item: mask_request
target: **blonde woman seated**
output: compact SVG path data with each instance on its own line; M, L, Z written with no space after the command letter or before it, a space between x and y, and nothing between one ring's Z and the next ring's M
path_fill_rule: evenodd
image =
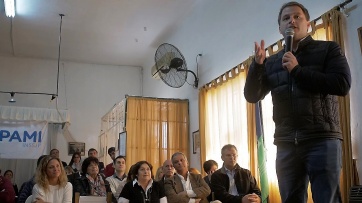
M152 165L146 161L140 161L135 164L131 172L135 178L134 180L126 183L121 193L119 198L118 203L130 203L128 202L137 203L167 203L167 199L163 188L160 184L152 179L153 174L152 173Z
M50 156L43 157L37 169L35 176L35 184L32 191L32 195L33 201L31 202L38 203L72 203L72 185L68 181L62 163L59 158L55 158Z
M157 169L156 174L154 178L155 181L159 181L163 179L164 176L163 171L163 167L161 166Z

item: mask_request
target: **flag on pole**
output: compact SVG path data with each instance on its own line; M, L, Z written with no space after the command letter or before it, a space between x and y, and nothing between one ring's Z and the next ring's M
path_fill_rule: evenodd
M262 196L262 203L268 203L269 201L269 192L268 179L266 167L266 160L267 162L266 155L266 151L264 143L264 134L263 129L262 112L261 103L259 100L259 102L255 104L255 112L256 124L257 144L258 165L258 167L260 178L260 184Z

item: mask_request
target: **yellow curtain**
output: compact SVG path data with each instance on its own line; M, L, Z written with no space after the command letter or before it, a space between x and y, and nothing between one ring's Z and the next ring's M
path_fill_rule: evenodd
M224 144L233 144L237 147L239 156L238 162L242 167L250 169L255 175L256 167L255 159L251 159L250 153L256 154L256 138L248 135L248 128L241 124L248 122L246 102L244 98L243 93L246 75L243 71L242 65L234 68L213 81L209 84L200 89L199 96L200 129L201 147L201 164L205 161L211 159L215 160L219 165L220 168L222 164L221 155L221 149Z
M342 167L343 167L340 179L342 197L344 202L348 202L348 196L350 187L353 186L354 179L353 178L353 171L354 173L353 164L351 141L350 111L350 98L349 94L344 97L339 97L339 103L340 119L341 127L343 138L343 162ZM327 40L334 41L338 43L344 52L343 22L345 18L343 14L337 10L333 9L322 16L326 33Z
M208 118L209 114L208 111L217 111L214 109L225 108L218 103L212 103L208 98L212 95L217 95L226 90L226 86L229 85L229 79L224 76L229 74L229 71L200 89L199 97L200 129L200 134L202 143L201 152L201 159L202 163L210 157L215 155L215 146L216 146L216 153L220 154L218 145L210 145L208 146L207 140L210 139L210 125L214 128L220 124L216 121ZM275 170L275 162L276 148L273 144L274 124L272 118L272 101L269 93L262 102L263 108L264 134L267 150L267 169L269 185L269 202L281 202ZM342 133L344 138L343 147L343 168L341 176L341 190L343 202L347 202L349 189L353 182L353 173L351 146L350 125L350 105L349 96L339 98ZM314 39L323 40L333 40L340 44L343 51L342 14L333 8L332 10L322 15L320 20L311 21L311 34ZM245 107L247 110L247 122L239 123L248 129L247 135L248 137L248 154L250 160L257 160L256 148L255 118L254 119L255 111L254 104L247 103ZM280 40L267 48L267 56L273 55L282 49L283 40ZM248 70L252 57L249 58L237 66L245 68L239 71L245 76ZM250 161L248 166L257 179L260 179L257 170L257 163ZM244 83L243 77L237 77L231 81L237 80ZM309 188L308 203L313 202ZM239 118L238 111L235 111L233 115ZM220 78L224 79L220 83ZM223 121L223 118L218 119ZM231 71L235 69L234 67Z
M166 99L135 97L128 97L127 101L126 130L127 134L126 147L126 154L128 167L141 160L145 160L151 163L154 168L153 172L155 173L157 168L163 164L164 160L170 159L172 154L179 151L184 153L189 157L189 123L188 100Z

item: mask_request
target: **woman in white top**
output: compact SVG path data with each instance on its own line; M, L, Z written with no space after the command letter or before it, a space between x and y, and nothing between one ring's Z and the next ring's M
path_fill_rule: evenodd
M33 203L72 203L72 185L68 181L62 163L58 158L54 158L50 156L45 156L41 161L37 169L35 176L35 184L32 191Z

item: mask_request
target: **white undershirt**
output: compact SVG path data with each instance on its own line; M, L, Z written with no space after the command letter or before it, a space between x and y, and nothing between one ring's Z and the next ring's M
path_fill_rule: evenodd
M228 193L234 196L238 196L239 195L235 184L235 178L234 180L235 173L235 169L231 170L230 170L225 167L224 166L227 176L228 174L229 180L229 189Z
M178 173L175 174L179 176L177 177L181 177L180 178L185 192L186 190L188 197L190 197L189 203L194 203L195 201L195 199L193 198L197 196L195 192L192 190L192 186L191 185L189 171L187 174L187 179L185 180L183 176L178 174Z

